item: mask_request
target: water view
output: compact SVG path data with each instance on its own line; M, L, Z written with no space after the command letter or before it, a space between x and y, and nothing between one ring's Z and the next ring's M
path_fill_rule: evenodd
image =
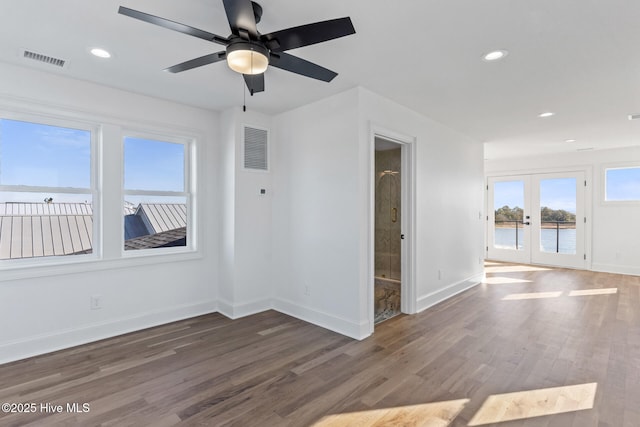
M540 230L540 250L543 252L570 254L576 254L576 228L561 228L557 230L554 228L544 228ZM519 250L523 249L523 228L495 228L494 241L494 247L501 249L516 249L516 229L517 231L517 245Z

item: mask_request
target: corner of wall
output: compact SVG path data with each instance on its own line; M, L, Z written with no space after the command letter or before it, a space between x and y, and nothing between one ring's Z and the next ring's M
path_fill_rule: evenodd
M275 298L273 301L273 308L280 312L324 328L351 338L359 340L364 339L370 335L369 322L362 322L358 323L306 306L281 298Z

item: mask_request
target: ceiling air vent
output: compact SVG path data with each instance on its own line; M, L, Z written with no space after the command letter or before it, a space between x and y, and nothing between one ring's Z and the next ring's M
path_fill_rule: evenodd
M245 127L244 130L244 168L247 169L268 171L268 145L267 147L268 134L267 130Z
M62 59L57 58L41 54L31 51L27 50L23 50L23 58L29 59L43 63L56 66L61 68L65 66L66 61Z

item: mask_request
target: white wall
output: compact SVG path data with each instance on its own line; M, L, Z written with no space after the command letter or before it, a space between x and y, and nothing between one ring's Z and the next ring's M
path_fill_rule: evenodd
M240 108L224 111L221 117L221 169L220 181L223 186L222 196L220 205L223 210L221 225L221 271L219 308L222 313L232 318L244 316L271 308L273 291L271 279L272 269L272 198L273 188L271 171L256 171L243 169L243 130L245 126L269 130L272 128L271 117L248 110L244 113ZM274 140L271 134L268 144L273 151ZM260 195L260 189L266 189L266 194Z
M203 110L24 68L1 64L0 69L0 108L105 124L104 128L103 155L110 166L103 171L104 210L117 214L106 217L104 239L105 259L88 264L0 271L0 363L89 341L216 310L218 251L217 167L218 113ZM200 249L197 255L165 256L132 260L117 259L121 233L121 131L123 127L146 130L158 130L196 136L198 140L196 167L200 184L198 206L199 220L197 237ZM102 295L103 309L90 310L90 295Z
M628 165L640 165L640 147L631 147L618 149L577 152L545 156L496 160L486 160L485 171L488 176L556 171L571 169L584 169L592 176L587 189L591 194L591 219L588 218L588 225L592 236L591 247L587 248L588 257L591 261L591 270L640 275L640 226L637 221L640 216L640 203L604 203L604 168Z
M371 158L372 126L415 138L416 188L416 233L408 239L415 239L417 309L421 310L477 283L482 278L483 236L483 178L482 145L412 111L363 89L358 88L277 116L276 118L277 142L275 170L274 225L275 305L278 309L353 337L362 338L370 333L371 263L369 250L370 226L370 189L373 172Z
M483 149L482 144L413 111L385 99L369 91L360 89L360 138L369 139L367 128L372 125L410 136L415 138L415 155L416 177L415 202L416 232L414 236L416 252L416 284L417 310L421 311L475 284L483 278L483 214L484 210L483 193Z
M364 279L360 270L360 243L367 235L362 235L360 211L362 193L359 180L362 173L359 164L361 152L358 130L358 90L352 90L280 115L275 118L276 142L274 161L274 266L275 306L279 310L353 337L361 337L364 325L360 315L360 284Z
M52 267L35 273L0 270L0 325L15 325L0 331L0 363L216 310L233 318L273 308L358 339L371 334L372 276L370 199L372 176L372 126L412 136L415 141L416 185L416 233L412 236L416 249L415 281L417 310L421 310L478 282L482 274L482 227L477 214L482 208L482 147L462 135L360 87L274 117L233 109L220 114L23 68L0 65L0 107L104 123L104 209L112 214L105 215L104 260L82 265ZM195 255L119 260L120 226L121 128L161 129L197 136L198 144L197 160L199 252ZM263 174L242 169L242 128L244 124L270 130L270 171ZM102 295L104 309L89 310L90 295Z

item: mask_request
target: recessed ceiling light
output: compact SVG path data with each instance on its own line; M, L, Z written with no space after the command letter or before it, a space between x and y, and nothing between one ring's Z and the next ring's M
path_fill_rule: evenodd
M572 143L576 142L576 139L566 139L565 142L568 143Z
M488 53L483 56L483 60L490 62L502 59L506 56L507 56L508 52L505 50L497 50Z
M551 112L543 112L538 115L538 117L543 118L545 118L550 117L555 115L555 113Z
M111 56L111 54L107 51L103 49L99 48L92 48L90 51L90 53L97 57L104 58L110 58Z

